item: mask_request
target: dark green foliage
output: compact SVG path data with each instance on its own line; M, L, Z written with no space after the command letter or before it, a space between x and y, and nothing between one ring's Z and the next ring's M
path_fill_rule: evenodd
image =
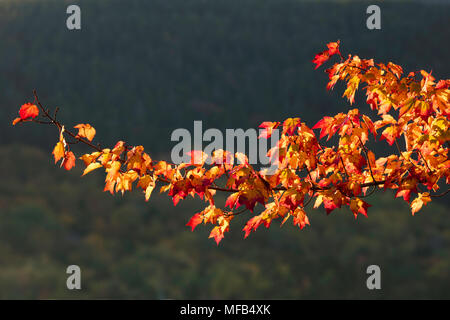
M207 239L209 227L199 226L195 233L185 225L193 213L200 208L195 201L181 203L175 208L166 196L154 195L150 203L146 203L139 192L114 197L101 191L101 174L97 173L80 179L81 168L69 173L55 168L49 156L34 148L19 145L0 148L0 167L9 169L3 173L0 200L0 298L277 298L449 298L450 240L448 210L436 201L412 218L408 207L400 200L394 200L391 193L373 199L374 205L367 218L361 217L355 221L350 211L338 211L328 216L321 210L308 210L312 225L301 231L288 223L280 229L275 225L269 230L262 228L245 240L239 226L245 217L233 221L234 227L218 247L211 239ZM82 268L82 292L72 292L65 288L65 268L72 263ZM379 264L382 270L382 292L367 291L365 269L371 264ZM26 171L34 165L35 172Z

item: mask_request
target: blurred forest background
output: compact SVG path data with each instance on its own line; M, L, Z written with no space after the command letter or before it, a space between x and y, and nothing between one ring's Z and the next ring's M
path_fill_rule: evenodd
M369 3L361 1L232 0L88 0L84 1L40 0L0 0L0 167L2 178L0 185L0 298L142 298L171 299L224 298L241 299L378 298L450 298L450 229L448 197L434 201L413 218L406 203L389 193L377 195L370 200L369 218L354 219L349 210L338 210L327 217L323 209L309 211L311 226L301 231L287 224L281 228L274 224L269 230L262 228L245 240L241 230L248 216L235 220L232 229L218 247L208 236L211 227L199 226L193 234L185 224L200 207L197 201L185 201L174 208L169 198L155 193L148 204L140 192L114 197L103 192L103 177L99 171L81 179L81 163L68 173L54 165L51 152L58 138L54 127L26 125L13 128L11 124L21 104L32 100L32 89L37 90L43 103L49 108L60 107L59 119L68 126L88 122L98 130L96 139L106 146L122 139L131 144L142 144L154 159L169 158L171 147L170 134L176 128L193 129L193 120L203 120L203 128L253 128L264 122L299 116L311 126L322 117L349 109L339 86L332 92L325 92L327 77L322 68L315 72L311 60L330 41L341 40L341 51L385 62L392 61L403 66L406 72L420 69L431 70L436 78L448 78L450 72L448 20L450 9L447 1L382 1L382 29L371 31L366 28L366 9ZM66 9L69 4L79 4L82 12L82 31L69 31L66 27ZM82 268L82 291L69 291L66 287L66 266L77 264ZM380 265L382 273L382 290L369 291L366 287L366 267L371 264ZM368 107L361 98L355 106L368 113Z

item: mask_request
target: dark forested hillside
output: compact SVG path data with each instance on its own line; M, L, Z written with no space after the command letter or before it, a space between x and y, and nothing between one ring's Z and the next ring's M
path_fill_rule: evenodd
M450 6L445 4L405 1L382 1L382 30L370 31L365 26L367 3L361 1L231 0L88 0L72 1L50 0L0 0L0 168L3 178L0 187L0 298L343 298L450 298L450 238L447 200L435 201L413 218L405 202L393 199L393 194L378 195L368 218L354 219L350 211L341 210L326 216L322 210L310 211L311 226L302 230L289 226L260 230L245 240L237 225L218 247L207 236L210 230L200 226L201 232L191 233L185 224L198 208L196 201L173 207L170 200L156 196L147 204L139 192L121 197L102 193L103 182L99 174L81 178L81 165L68 174L54 165L50 153L55 141L55 129L25 125L12 129L11 122L21 104L32 99L32 89L37 90L43 103L50 107L60 107L59 119L67 125L88 122L98 130L97 139L107 144L121 139L134 144L143 144L151 155L163 156L171 151L170 133L176 128L192 129L194 120L203 120L205 127L228 128L255 127L265 120L273 121L295 116L313 125L318 119L348 109L339 86L332 92L326 92L326 73L315 71L311 59L328 42L340 39L342 52L401 64L406 70L431 69L436 78L447 78L450 72L448 19ZM79 264L83 271L83 291L67 291L65 268L70 264ZM383 291L367 291L365 268L371 264L380 264L383 274ZM68 31L65 24L68 3L80 4L82 12L82 30ZM369 112L363 98L356 105Z
M124 197L114 197L101 191L101 175L79 178L80 170L69 174L63 170L57 171L47 154L33 147L0 147L0 168L11 168L2 175L0 192L0 298L187 298L282 299L329 298L449 298L450 241L448 209L436 202L428 206L413 218L407 205L387 194L371 201L377 203L367 217L354 220L352 212L341 210L328 216L323 212L310 210L311 226L302 230L287 224L280 228L276 225L269 230L263 228L244 240L242 232L236 226L218 247L208 236L210 228L199 226L199 232L192 233L185 225L196 208L196 202L186 202L174 208L168 198L153 197L151 203L146 203L140 193L129 194ZM72 263L82 267L82 291L76 292L67 290L65 268ZM382 292L373 292L366 289L366 267L372 264L378 264L382 270Z
M262 121L298 116L312 124L325 114L333 114L348 107L339 97L342 91L338 88L331 95L324 90L326 75L321 71L314 71L311 59L329 41L341 40L343 52L353 53L383 61L395 61L407 70L430 69L437 78L449 75L448 52L448 6L389 2L382 4L382 31L370 31L365 26L367 4L358 1L346 3L288 0L203 1L163 0L112 0L78 1L82 8L82 31L68 31L65 24L67 2L50 0L30 1L0 1L0 37L2 44L0 58L1 118L10 118L16 111L17 105L30 98L32 89L37 89L46 105L63 107L60 116L73 122L91 121L97 129L102 140L113 141L123 138L132 143L141 143L154 152L168 151L172 146L166 142L174 128L191 128L193 120L203 120L205 126L222 128L255 127ZM1 136L7 141L21 141L26 137L29 142L35 143L46 137L46 132L35 132L31 138L28 130L11 132L6 126L2 126Z

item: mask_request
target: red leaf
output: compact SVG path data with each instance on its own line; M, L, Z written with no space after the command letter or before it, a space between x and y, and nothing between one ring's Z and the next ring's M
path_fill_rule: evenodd
M340 41L339 40L336 42L332 42L327 44L328 50L322 52L317 54L315 57L312 62L316 64L315 69L319 67L328 60L331 56L335 54L339 54L340 56L339 45Z
M235 205L237 201L240 194L237 192L232 194L227 198L225 206L227 206L231 208L232 209Z
M266 129L262 131L258 138L263 138L267 139L271 137L273 130L279 126L280 122L264 122L258 127Z
M62 165L65 169L69 171L70 170L75 166L75 161L76 159L73 153L74 152L67 152L63 160Z
M203 221L203 216L201 212L200 213L196 213L189 221L186 225L191 227L193 232L195 228L195 227Z
M435 88L438 89L448 89L450 85L450 80L440 80L437 84Z
M327 50L320 53L318 53L312 61L315 65L316 63L315 69L319 68L319 67L329 59L329 55L328 50Z
M262 223L261 216L260 217L259 215L254 217L249 220L248 221L246 225L243 229L243 230L245 233L244 238L247 238L251 232L256 230L261 224Z
M20 118L23 120L29 119L30 118L34 118L38 116L39 112L39 110L36 105L29 103L25 103L27 104L22 105L19 111Z
M321 129L319 139L323 138L325 135L329 135L329 138L335 132L331 132L331 130L334 120L334 118L326 116L323 118L315 124L312 128L313 129Z
M412 190L400 190L400 189L396 192L395 197L403 197L404 200L408 202L410 201L411 191Z
M323 201L324 207L326 210L327 215L329 214L335 209L339 207L334 201L334 199L332 199L324 198Z

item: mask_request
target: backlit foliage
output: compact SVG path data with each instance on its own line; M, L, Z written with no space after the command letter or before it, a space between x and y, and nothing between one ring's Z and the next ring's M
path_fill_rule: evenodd
M76 158L67 141L68 137L91 147L94 152L79 157L85 165L84 175L101 167L106 174L104 191L112 193L130 191L134 188L143 189L147 202L157 186L160 192L167 192L175 204L189 196L198 196L206 202L206 208L192 216L187 224L193 230L201 223L214 225L209 237L220 243L235 217L249 211L252 215L243 228L245 237L262 225L269 227L274 219L280 219L283 224L292 217L293 223L301 229L310 224L305 207L312 202L314 209L323 206L328 214L337 208L348 206L356 218L360 214L366 216L370 205L363 199L377 190L393 189L396 197L401 197L409 203L413 215L435 197L445 195L449 190L438 190L449 183L450 162L448 158L449 124L449 80L436 81L431 74L423 70L405 75L401 67L390 62L385 64L351 55L345 58L340 54L339 41L327 44L328 49L316 55L313 61L316 69L336 56L340 61L327 70L329 78L327 89L332 89L339 80L347 84L343 95L353 106L356 92L359 88L365 92L370 108L378 113L379 117L376 122L356 108L332 117L326 116L311 128L298 118L290 118L282 122L265 122L260 125L264 130L259 139L269 139L274 129L281 129L282 134L277 145L267 153L276 158L277 170L271 174L255 169L244 154L232 154L223 150L214 150L211 166L205 163L207 155L199 150L191 151L191 162L177 165L164 161L155 161L145 152L143 146L131 146L120 140L113 148L103 148L92 143L96 132L90 124L80 124L74 127L79 133L73 133L65 128L50 111L43 107L35 94L35 102L23 104L13 124L31 122L55 125L59 130L59 139L53 151L54 160L67 170L74 168ZM393 152L389 156L379 157L366 146L369 139L386 140ZM215 197L218 192L226 192L228 196L224 207L216 206ZM328 146L323 143L337 135L338 145ZM40 109L43 120L37 120Z

